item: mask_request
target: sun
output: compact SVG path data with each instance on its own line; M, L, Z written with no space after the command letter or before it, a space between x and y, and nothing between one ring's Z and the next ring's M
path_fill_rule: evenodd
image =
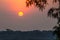
M23 16L24 14L21 10L19 13L18 11L18 16Z

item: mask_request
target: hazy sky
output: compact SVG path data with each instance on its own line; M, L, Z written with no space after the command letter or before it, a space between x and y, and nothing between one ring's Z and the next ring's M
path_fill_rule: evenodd
M32 30L51 30L53 27L54 26L57 24L57 19L55 19L47 17L47 13L50 8L53 7L58 7L58 3L54 4L51 3L51 0L48 1L48 3L50 3L43 12L39 11L39 9L33 6L34 7L28 7L30 8L26 7L25 1L27 0L0 0L0 30L4 30L8 28L8 29L17 30L27 31ZM18 17L18 12L20 12L21 10L24 14L24 16L20 17L19 15ZM53 6L52 7L52 5L53 5Z

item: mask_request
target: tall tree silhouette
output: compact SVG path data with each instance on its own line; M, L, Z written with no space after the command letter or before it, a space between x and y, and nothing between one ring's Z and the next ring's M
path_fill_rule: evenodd
M48 12L48 16L53 18L57 18L58 22L57 21L58 26L54 26L53 30L54 28L54 32L53 33L57 35L57 39L60 40L60 0L53 0L53 3L59 2L59 7L57 8L51 8ZM26 6L28 7L32 5L33 5L40 9L41 10L43 10L48 3L48 0L26 0Z

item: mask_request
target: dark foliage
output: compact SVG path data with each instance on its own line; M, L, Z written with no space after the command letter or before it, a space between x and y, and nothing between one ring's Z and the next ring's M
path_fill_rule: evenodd
M54 34L57 36L57 40L60 40L60 25L56 26L52 29L55 29L53 33Z
M26 6L28 7L32 5L33 5L40 9L41 10L43 10L48 3L46 2L49 0L26 0ZM57 18L58 21L57 24L60 25L60 0L53 0L53 3L59 2L59 8L51 8L48 12L48 16L50 17ZM54 31L54 33L58 36L58 40L60 40L59 37L60 39L60 26L54 26L56 27ZM57 32L57 30L58 30L58 31Z
M56 26L53 28L54 30L53 34L56 34L57 36L57 40L60 40L60 8L51 8L48 13L48 16L55 18L57 18L58 22L57 21L58 26Z
M27 0L26 3L27 8L28 7L32 5L36 6L37 7L42 10L44 9L47 3L47 0Z

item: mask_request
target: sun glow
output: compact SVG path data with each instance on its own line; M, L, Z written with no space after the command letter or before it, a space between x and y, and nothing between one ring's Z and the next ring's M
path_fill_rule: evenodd
M18 16L23 16L24 14L22 11L18 13Z

